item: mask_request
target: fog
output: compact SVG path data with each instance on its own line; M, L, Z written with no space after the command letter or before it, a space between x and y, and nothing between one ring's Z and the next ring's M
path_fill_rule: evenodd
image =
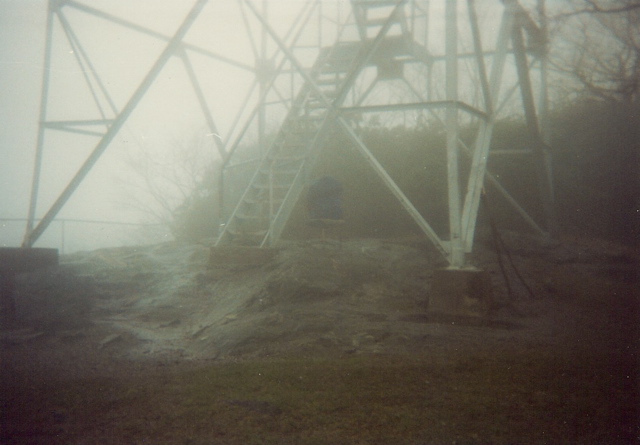
M544 104L539 75L531 89L517 87L524 68L545 48L527 32L529 48L518 52L519 27L511 34L514 51L495 51L505 0L475 1L491 87L475 63L469 27L457 26L458 68L444 57L444 0L429 1L432 25L414 28L433 57L426 64L415 47L406 51L407 60L375 58L400 40L386 39L351 84L345 59L357 61L355 24L346 30L348 42L318 64L317 88L297 93L307 80L287 64L264 101L258 101L257 61L278 51L249 10L230 0L210 0L184 39L186 52L171 58L120 128L118 119L196 0L52 0L50 4L65 5L53 31L52 64L44 65L46 0L0 0L0 247L22 244L39 132L45 137L36 216L41 219L111 125L119 130L93 168L35 245L54 249L0 249L0 443L175 443L179 444L316 443L635 443L640 415L640 256L639 109L636 89L628 99L616 89L625 82L594 76L616 100L596 100L576 78L576 58L589 52L577 31L555 57L557 74L551 99L560 105L550 111L553 162L544 164L545 144L522 107ZM322 17L306 25L295 54L307 67L316 61L319 48L331 45L354 0L323 0ZM220 146L238 148L223 181L244 202L223 227L212 224L211 207L220 203L217 172L205 168L220 165ZM252 0L282 37L310 0ZM553 232L540 184L552 185L560 230ZM87 14L87 7L136 25L138 32ZM43 74L50 77L44 117L39 117ZM555 183L544 182L539 167L553 166ZM339 131L316 124L329 114ZM596 50L587 66L607 66ZM334 120L328 97L342 108ZM284 127L289 105L297 114ZM462 15L472 1L457 0ZM160 220L175 217L173 232ZM569 2L547 0L550 9ZM245 182L232 182L231 169ZM535 10L537 0L520 2Z
M132 160L142 152L170 160L175 147L189 139L210 133L180 58L172 57L95 166L58 215L56 219L131 222L145 220L130 204L127 195L133 193L130 184L140 180L131 169ZM0 246L19 246L24 232L24 222L15 220L27 217L37 135L44 56L47 2L3 0L0 4L0 83L2 88L0 148L2 156L0 167L0 201L1 217ZM105 85L117 109L122 109L166 44L164 41L67 7L64 14ZM54 26L52 59L46 121L100 118L85 81L85 74L79 66L60 26ZM236 4L230 2L210 2L184 40L252 68L254 56ZM75 133L46 130L45 135L41 179L36 217L42 216L95 146L97 138ZM193 57L192 61L220 134L226 134L254 79L251 71L224 63ZM92 7L167 36L173 35L192 5L166 1L106 2L94 1L87 4ZM98 232L75 221L76 228L66 230L94 232L93 236L85 237L81 247L67 232L67 244L71 250L123 243L129 235L123 235L123 226L101 226ZM59 247L62 227L54 223L37 245ZM288 2L290 7L279 10L280 26L286 26L303 3ZM211 137L209 152L202 160L209 163L217 154ZM104 131L104 127L93 127L92 131ZM132 233L129 241L136 241L136 233Z
M148 154L163 162L172 162L176 148L195 138L205 143L201 146L203 163L209 163L218 156L212 129L208 127L181 58L172 57L91 171L57 216L58 221L37 241L39 246L61 247L63 238L69 251L140 241L140 228L129 231L128 226L82 225L77 220L126 222L130 223L153 222L132 205L132 199L144 185L140 173L132 170L132 160ZM102 112L108 118L116 113L109 104L121 111L167 43L154 34L172 36L191 7L193 2L150 1L95 1L85 4L152 31L138 32L107 21L75 8L65 7L62 12L83 48L71 47L57 19L54 27L52 55L46 121L99 119ZM0 5L0 117L2 121L0 179L0 246L15 246L21 244L25 223L17 220L27 217L38 127L44 58L47 1L1 0ZM221 139L229 141L231 127L238 113L252 109L256 95L243 109L243 101L256 79L252 70L262 51L270 57L277 49L276 44L262 33L260 25L246 8L242 11L235 2L209 2L186 36L185 42L214 52L219 58L213 59L192 54L190 58ZM94 136L48 129L44 133L43 155L36 218L44 214L94 147L98 139ZM299 43L314 46L332 44L337 32L336 21L345 20L349 12L349 1L323 2L323 20L310 22ZM269 3L262 13L283 37L307 2L290 0ZM425 36L432 52L443 53L443 21L436 19L443 9L443 2L432 2L430 12L436 18ZM86 85L86 76L90 69L77 64L75 51L86 51L110 96L107 100L95 85L93 93ZM496 34L498 14L486 2L478 5L483 39L490 42ZM471 51L470 42L460 38L460 51ZM267 125L277 126L278 119L274 112ZM91 94L99 96L100 110L91 99ZM104 131L105 127L93 126L90 131ZM63 227L62 220L76 221ZM79 232L92 235L77 238ZM266 7L262 2L255 2L261 9ZM297 55L305 62L305 53ZM246 112L238 121L244 123ZM313 54L306 62L313 62Z
M187 140L211 134L180 57L172 57L94 167L57 216L57 220L36 243L40 246L61 247L66 241L66 251L140 241L139 236L122 226L88 224L83 227L79 220L129 222L150 222L132 204L131 196L141 181L139 172L132 171L132 160L151 153L157 159L171 162L175 148ZM154 34L172 35L192 6L190 2L146 1L133 2L91 1L88 6L152 31L138 32L71 7L63 7L63 17L83 47L71 47L57 17L54 21L52 54L46 116L47 121L99 119L101 114L112 115L111 104L121 111L166 43ZM0 84L2 88L0 148L2 154L0 200L0 246L15 246L21 243L28 209L38 127L44 58L47 1L2 0L0 4ZM221 139L230 139L229 131L255 78L251 69L262 52L271 58L277 46L262 33L259 24L246 9L241 10L235 2L209 2L185 38L186 43L212 51L233 63L192 56L191 60ZM40 218L58 196L95 145L97 137L48 129L44 133L42 168L35 216ZM345 20L350 11L348 1L323 2L323 19L310 22L300 41L300 45L326 45L335 39L338 21ZM259 5L264 15L283 36L307 2L290 0ZM87 75L92 69L99 75L111 98L104 97L93 80L93 92L86 86ZM430 46L442 52L442 22L436 21L431 30ZM204 163L217 158L215 142L211 137L209 151L202 153ZM76 51L85 51L93 66L79 66ZM491 25L491 13L483 12L483 23ZM441 13L442 5L436 2L433 11ZM100 108L89 98L97 94ZM90 131L105 131L96 125ZM496 25L484 27L493 31ZM90 236L76 236L81 232Z

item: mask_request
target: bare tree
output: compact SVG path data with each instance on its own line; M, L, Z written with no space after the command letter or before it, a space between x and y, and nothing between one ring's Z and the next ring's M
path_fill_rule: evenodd
M625 242L635 242L638 238L640 194L640 178L637 173L640 157L640 126L638 118L640 107L640 0L567 0L553 3L554 8L549 8L551 43L549 59L555 75L553 83L556 100L555 127L556 170L558 181L559 198L564 204L563 209L580 209L584 212L576 219L577 212L565 212L564 217L578 226L582 224L594 233L607 234Z
M561 9L553 15L555 47L551 54L551 63L557 72L567 75L589 95L608 101L633 103L637 101L640 90L640 2L636 0L571 0L561 5Z
M158 223L171 229L175 236L176 214L182 212L195 199L202 198L204 194L213 193L217 184L215 178L215 157L210 135L195 135L188 138L176 139L171 142L168 148L161 149L158 147L142 146L130 155L127 163L130 168L126 178L121 178L126 195L123 206L136 211L148 222Z

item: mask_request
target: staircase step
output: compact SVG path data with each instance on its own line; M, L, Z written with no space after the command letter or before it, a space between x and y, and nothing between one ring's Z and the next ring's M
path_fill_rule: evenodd
M321 99L319 95L315 94L311 94L308 99L307 103L316 102L323 105L325 104L324 100ZM334 90L333 94L327 94L331 92L326 91L322 91L324 96L326 100L330 103L334 100L337 95L337 94Z
M262 190L267 190L271 189L276 190L285 190L289 188L291 184L271 184L256 183L252 184L253 189Z
M329 89L323 89L321 88L320 90L325 97L329 99L335 99L338 95L339 91L335 88ZM319 97L314 91L314 94L312 94L312 97Z
M275 163L268 167L262 167L259 171L261 175L267 176L271 174L279 176L283 176L294 175L298 173L299 167L297 166L292 169L291 164L286 163L282 164L273 162Z
M370 8L385 7L394 6L399 2L392 0L352 0L352 5L359 6L365 8Z
M232 236L234 244L237 243L241 245L254 245L261 242L267 234L267 230L257 230L253 231L243 230L234 230L228 227L227 233Z
M332 104L333 99L330 97L326 97L326 102L322 100L317 96L313 95L308 97L308 99L306 103L307 106L311 106L315 109L322 108L328 108L328 105ZM327 104L325 103L327 102L329 103Z
M267 203L267 199L266 198L246 197L243 201L244 204L251 206L266 204ZM275 197L274 196L273 203L279 206L283 199Z
M290 123L285 129L285 133L297 135L303 134L307 135L311 133L315 133L318 129L318 124L317 120L313 119L309 119L305 116L299 116L291 119Z
M324 77L320 75L315 79L315 83L320 87L330 85L336 88L340 85L343 80L343 76L336 76L335 73L320 73L323 74L327 74L329 75Z
M308 110L325 110L328 108L325 104L325 103L319 100L312 98L310 98L306 105Z
M380 17L382 18L369 19L365 20L364 25L364 26L371 27L376 27L384 25L387 21L389 17ZM394 20L394 22L399 22L399 20Z
M248 220L253 221L257 221L261 219L261 215L255 214L236 213L236 218L241 221L245 221Z
M327 115L327 102L338 98L348 70L359 53L361 46L360 42L350 42L325 51L326 59L319 61L312 75L320 91L315 90L310 84L305 84L265 157L263 158L256 174L247 188L241 201L236 207L217 245L228 243L261 246L269 233L277 238L281 235L283 223L291 212L296 198L302 193L303 187L300 172L307 162L317 156L311 151L313 142Z
M312 115L306 114L305 117L306 120L315 122L319 122L323 120L324 120L325 116L324 114L314 114ZM317 107L313 107L313 110L321 109L321 107L315 106ZM322 108L326 110L326 107Z
M351 57L346 57L344 58L333 58L329 60L324 64L321 69L323 73L332 74L346 74L350 68L353 58Z
M285 154L279 153L281 154L275 154L266 160L272 163L277 162L281 165L285 164L300 163L306 159L306 154Z

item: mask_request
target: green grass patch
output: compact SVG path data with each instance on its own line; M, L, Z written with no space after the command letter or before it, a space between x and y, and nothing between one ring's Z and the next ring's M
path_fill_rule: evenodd
M15 380L3 389L8 414L1 425L10 443L93 443L266 444L453 443L609 443L620 441L634 434L635 394L612 365L612 357L570 358L536 350L497 357L472 357L448 364L436 364L430 357L384 356L361 356L331 359L306 359L300 358L218 364L182 372L132 376L126 379L97 379L38 383Z

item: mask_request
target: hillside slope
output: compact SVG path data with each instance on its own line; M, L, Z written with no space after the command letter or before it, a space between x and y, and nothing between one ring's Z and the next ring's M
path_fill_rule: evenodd
M0 424L6 443L387 443L515 442L540 443L626 443L637 435L640 332L637 251L594 240L567 240L549 247L521 235L506 233L504 237L520 275L532 291L531 295L509 268L512 295L508 295L495 253L480 242L471 261L492 274L493 308L485 317L438 314L428 311L433 271L446 265L425 242L417 240L349 240L342 243L313 241L287 243L278 249L259 253L212 250L206 246L171 243L152 246L97 250L62 256L60 267L20 276L18 284L18 319L0 329L0 403L7 408Z

